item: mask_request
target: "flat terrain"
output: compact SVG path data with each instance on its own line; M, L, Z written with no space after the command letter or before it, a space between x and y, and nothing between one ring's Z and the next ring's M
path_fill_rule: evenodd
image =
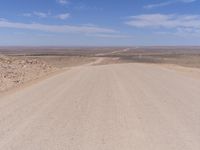
M164 64L173 64L186 67L200 68L200 47L134 47L136 48L131 47L133 48L128 48L120 51L120 50L112 52L113 53L105 53L104 57L113 58L118 58L118 61L116 62L135 63L145 63Z
M5 94L0 97L0 149L5 150L105 150L200 150L200 74L194 70L188 72L161 65L149 64L128 63L124 64L98 65L92 66L87 65L74 68L56 75L43 81L13 93Z

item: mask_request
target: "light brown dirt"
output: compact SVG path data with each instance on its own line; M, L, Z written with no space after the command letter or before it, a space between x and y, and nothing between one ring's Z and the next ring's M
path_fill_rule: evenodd
M61 68L60 69L68 67L80 66L81 65L90 63L96 61L96 58L91 57L75 56L28 56L28 58L32 59L36 59L47 63L48 64L57 68Z
M29 81L35 80L56 70L56 68L49 65L43 61L40 61L36 59L32 59L25 57L21 58L17 57L11 57L0 55L0 92L4 91L9 89L23 84Z
M19 91L15 93L0 97L0 149L5 150L105 150L199 150L200 148L200 90L200 79L165 68L159 65L137 64L115 64L117 65L93 66L88 66L78 67L54 76L41 82Z

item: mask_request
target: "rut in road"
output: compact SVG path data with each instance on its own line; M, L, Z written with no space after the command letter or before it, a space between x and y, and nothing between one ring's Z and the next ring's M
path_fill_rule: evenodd
M62 73L19 91L6 96L0 97L0 149L7 150L100 150L131 150L135 149L142 150L199 150L200 148L200 90L200 79L191 77L169 69L164 68L158 65L136 64L113 64L115 65L77 67L69 71Z

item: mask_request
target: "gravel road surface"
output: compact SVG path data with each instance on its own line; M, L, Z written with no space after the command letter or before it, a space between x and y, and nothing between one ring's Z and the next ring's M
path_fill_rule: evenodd
M158 65L144 64L112 64L114 65L96 66L88 66L76 67L72 69L56 75L33 85L20 89L16 92L1 96L0 99L0 149L3 150L200 150L200 78L194 78L178 71L166 68Z

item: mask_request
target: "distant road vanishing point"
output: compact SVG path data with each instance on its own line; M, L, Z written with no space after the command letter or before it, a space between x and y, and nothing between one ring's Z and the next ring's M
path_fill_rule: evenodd
M4 95L0 97L0 149L3 150L200 150L200 78L193 78L177 71L165 68L160 65L144 64L133 64L119 64L92 66L84 66L76 67L58 74L35 84L8 95Z

